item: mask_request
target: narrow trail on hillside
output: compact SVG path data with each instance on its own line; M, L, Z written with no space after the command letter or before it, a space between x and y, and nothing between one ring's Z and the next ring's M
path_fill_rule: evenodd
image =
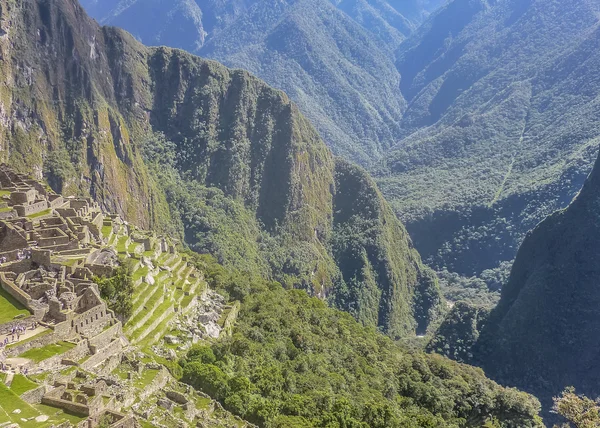
M517 150L514 150L511 156L511 160L509 164L508 169L505 175L503 180L495 194L494 197L488 206L491 208L499 199L505 187L508 180L512 173L514 165L516 160ZM519 137L518 147L521 147L524 140L524 138L528 121L526 117Z

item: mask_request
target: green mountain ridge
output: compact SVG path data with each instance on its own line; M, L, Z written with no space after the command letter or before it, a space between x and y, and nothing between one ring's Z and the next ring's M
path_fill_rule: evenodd
M595 368L598 352L597 334L599 317L597 284L599 252L597 242L600 235L598 212L600 197L600 162L598 161L580 193L569 207L548 217L529 234L520 249L509 280L503 289L500 303L491 313L489 321L482 330L480 339L475 349L475 357L490 375L510 385L517 385L537 395L546 403L566 387L573 386L580 392L594 397L598 395L598 376Z
M397 66L402 78L401 89L409 105L400 123L405 135L388 155L377 181L383 192L405 223L423 257L437 268L445 267L464 275L472 275L496 266L499 261L512 260L527 231L556 209L564 208L577 193L591 168L598 142L596 86L598 7L594 2L538 0L524 2L506 0L497 2L456 0L435 14L401 45L397 53Z
M224 3L207 0L169 2L150 0L99 2L95 0L85 0L81 3L100 23L123 27L146 44L172 46L219 61L228 66L249 70L275 87L283 90L298 104L336 154L367 165L375 161L397 138L399 130L395 120L404 112L405 104L398 88L400 79L393 63L393 52L399 45L440 2L411 1L389 2L382 0L347 0L341 1L311 0L255 2L238 0ZM178 30L169 30L176 22ZM145 25L150 19L156 26Z
M2 87L2 145L2 159L21 171L33 171L37 178L45 177L59 192L92 196L106 208L143 227L149 226L178 235L196 250L215 254L222 263L278 280L290 287L301 287L354 313L360 320L398 337L425 329L441 304L436 280L422 264L406 232L364 171L340 166L312 126L282 92L272 89L243 70L230 70L213 61L207 61L176 49L146 48L122 30L97 26L76 2L43 0L21 3L5 0L2 4L3 51L6 85ZM348 255L345 245L359 236L363 245L353 248L364 256L354 271L341 270L339 265ZM362 183L358 193L345 190L345 181L335 182L341 167L348 178ZM370 283L371 296L357 303L343 298ZM369 232L349 227L340 217L370 224ZM364 204L366 211L347 214L365 195L376 197Z
M408 229L424 259L437 270L447 269L470 278L513 260L525 234L549 214L570 204L590 171L597 144L597 53L598 5L585 0L497 0L455 0L451 2L360 0L335 1L304 0L276 3L227 2L223 4L209 1L185 2L190 9L186 19L176 18L177 5L147 0L138 0L123 10L124 1L103 4L90 0L84 4L99 21L134 30L140 22L133 11L161 6L164 17L158 22L197 22L197 36L179 37L177 42L151 37L168 37L170 31L139 32L140 39L175 45L233 66L248 69L276 87L284 89L308 117L336 154L363 164L374 175L381 190Z

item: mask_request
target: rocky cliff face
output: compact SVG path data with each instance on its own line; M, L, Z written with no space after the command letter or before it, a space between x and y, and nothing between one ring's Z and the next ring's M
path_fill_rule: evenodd
M520 386L537 395L548 404L551 398L567 386L575 386L579 392L598 396L600 377L596 368L600 347L599 337L600 313L600 248L598 244L600 237L600 161L597 161L581 192L569 207L550 216L528 235L518 253L508 284L503 288L501 300L483 331L476 348L475 356L489 374L505 382Z
M235 253L241 244L252 247L270 275L293 286L303 286L318 295L335 299L346 290L346 283L354 281L353 289L381 286L380 297L354 302L346 299L343 308L358 307L358 311L375 313L361 318L367 324L378 325L397 336L427 326L430 302L423 294L437 295L437 284L427 274L404 229L365 173L337 163L312 126L282 92L276 91L244 71L227 69L223 65L168 48L146 48L122 30L100 27L87 16L75 0L0 0L2 75L4 84L0 90L0 158L22 171L32 172L65 194L90 194L107 208L140 225L163 229L177 229L194 244L208 234L219 238L228 253ZM340 251L336 259L331 245L338 230L344 229L352 216L376 224L372 241L357 245L366 255L361 275L349 275ZM156 133L165 136L172 163L151 163L141 154ZM246 233L254 241L246 243L223 232L222 227L233 214L232 207L241 207L237 226L255 231ZM222 202L219 213L197 226L217 193ZM174 191L204 206L191 213L177 202ZM274 268L269 256L276 252L282 265ZM238 255L247 270L253 267L251 262ZM350 236L366 235L361 230ZM354 193L358 181L361 193ZM367 204L365 196L376 198Z

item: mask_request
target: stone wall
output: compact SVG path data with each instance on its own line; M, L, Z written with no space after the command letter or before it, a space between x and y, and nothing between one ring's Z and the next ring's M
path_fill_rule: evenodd
M167 369L161 366L161 368L159 372L151 383L140 393L139 397L139 401L143 401L153 394L162 389L163 389L170 379L170 375Z
M42 404L51 406L61 408L71 413L82 416L89 416L90 412L88 406L77 403L72 402L58 398L55 398L46 396L42 400Z
M25 235L15 228L12 224L6 222L1 225L0 232L0 242L3 252L21 249L28 247L27 239Z
M64 198L60 195L50 195L49 198L50 207L55 208L60 206L64 204Z
M31 260L39 265L44 266L50 266L51 264L51 256L52 252L49 250L45 250L33 249L31 253Z
M116 324L109 328L104 331L98 335L88 340L89 345L91 349L100 349L106 347L115 337L119 337L122 333L122 325L119 321Z
M107 310L106 305L103 303L90 309L85 312L74 317L71 324L77 333L86 335L87 336L95 336L102 332L105 327L112 319L112 314Z
M0 215L0 220L10 219L16 216L17 214L17 213L14 209L10 209L12 210L1 212Z
M30 404L40 404L44 396L48 390L47 386L43 385L37 388L26 392L20 396L22 400Z
M101 349L94 355L93 355L80 366L85 370L89 370L95 367L103 362L110 357L118 354L122 351L123 347L120 339L116 339L107 346Z
M52 333L46 334L35 339L18 345L13 347L6 348L5 352L7 356L12 357L17 356L31 349L36 348L43 347L57 342L61 339L53 332Z
M15 285L10 281L5 278L3 273L0 273L0 285L4 291L5 291L18 301L20 303L31 311L30 296Z
M39 200L27 205L15 205L14 208L17 212L19 216L27 216L31 215L36 214L47 209L48 208L48 204L46 200Z
M223 324L223 328L222 332L227 336L231 336L235 322L240 309L240 302L236 301L233 305Z
M10 333L13 328L14 327L25 324L26 325L30 325L34 320L35 322L35 317L31 316L27 317L26 317L19 319L14 320L0 325L0 335L4 335Z
M39 370L44 371L53 370L57 368L62 366L62 361L65 360L78 361L80 360L89 354L89 349L85 341L81 341L72 349L63 354L52 357L37 364L31 364L30 367Z

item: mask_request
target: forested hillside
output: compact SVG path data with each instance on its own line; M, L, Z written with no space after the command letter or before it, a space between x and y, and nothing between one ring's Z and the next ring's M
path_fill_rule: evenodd
M555 210L566 206L581 187L595 157L598 144L598 45L598 3L581 0L503 0L495 2L456 0L430 19L401 45L396 54L402 92L409 106L400 123L404 137L398 142L387 158L379 180L382 190L406 223L421 253L437 267L447 266L450 271L471 275L496 266L499 261L513 258L526 232Z
M280 281L287 286L302 288L355 314L365 325L378 326L395 338L426 328L436 315L440 300L437 282L421 261L405 230L365 172L357 168L348 168L336 161L310 123L286 96L244 71L230 69L179 50L145 47L121 30L97 26L74 0L44 0L21 2L3 0L1 12L3 69L1 139L1 159L20 170L34 173L65 194L89 195L130 221L179 236L195 250L214 254L222 263ZM352 270L341 266L352 256L361 260ZM362 288L369 288L369 295L358 302L352 299Z
M275 428L341 427L380 428L502 427L507 428L540 428L544 426L537 414L540 405L536 399L512 388L504 388L488 380L480 369L453 362L443 357L404 348L378 332L362 327L348 314L329 308L321 301L298 290L284 290L279 285L253 279L232 270L225 271L205 257L199 257L196 264L207 273L210 284L225 295L241 301L241 310L231 337L212 344L195 346L180 360L182 380L218 399L226 409L260 426Z
M384 0L326 0L270 1L256 2L245 0L218 2L210 0L190 0L171 2L159 2L151 0L114 1L82 0L83 5L100 23L125 28L145 44L178 47L201 56L218 60L228 66L249 70L275 87L283 90L298 104L336 154L367 165L379 158L385 150L399 138L398 119L406 108L399 88L400 78L394 64L393 52L441 2L420 0L388 2Z
M600 162L597 162L592 173L574 202L565 210L557 212L545 220L528 235L520 249L507 285L503 289L501 299L482 331L474 353L476 362L482 364L488 374L507 384L518 386L536 394L546 405L566 387L573 386L581 393L596 397L600 380L596 368L600 346L598 342L598 327L600 319L600 294L598 288L600 253L598 242L600 238Z
M313 123L335 153L363 164L375 175L384 195L408 228L417 248L436 270L446 270L470 277L512 260L527 231L556 209L566 207L581 186L590 169L597 145L597 50L598 4L584 0L498 0L456 0L448 2L361 0L343 1L305 0L276 3L184 1L169 4L147 0L102 2L87 0L84 5L99 21L129 29L144 42L176 46L253 72L274 86L284 89ZM150 28L142 24L150 19L158 24Z

